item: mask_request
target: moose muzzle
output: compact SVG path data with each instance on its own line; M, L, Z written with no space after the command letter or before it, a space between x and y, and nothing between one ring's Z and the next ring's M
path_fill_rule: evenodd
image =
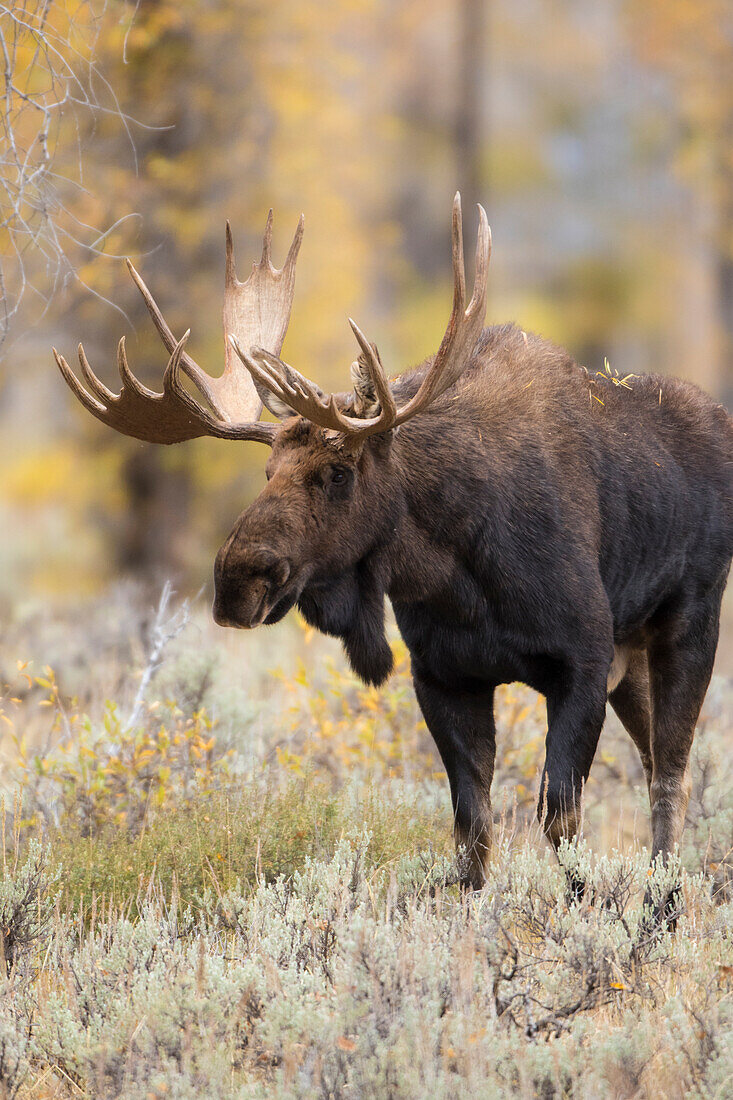
M291 566L288 560L272 548L264 546L240 547L230 541L218 552L215 565L215 597L212 616L218 625L250 629L263 623L279 621L295 602L298 592L293 590L292 597L288 594Z

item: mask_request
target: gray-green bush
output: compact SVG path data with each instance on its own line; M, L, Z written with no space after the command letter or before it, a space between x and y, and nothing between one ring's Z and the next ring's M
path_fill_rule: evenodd
M686 909L676 935L645 932L639 898L649 879L647 853L593 858L581 844L575 855L588 874L593 902L568 903L561 867L528 839L502 846L484 892L462 898L451 885L455 869L450 861L408 855L391 866L370 871L368 834L341 839L330 860L305 861L302 870L244 890L207 887L195 906L183 908L152 885L134 920L123 907L97 908L84 925L59 913L44 935L43 966L32 996L16 1000L15 1023L5 1018L0 1036L4 1073L38 1080L51 1069L59 1094L107 1097L342 1097L567 1096L725 1096L733 1071L730 984L733 967L732 904L716 904L704 877L682 875ZM651 881L662 891L667 870L657 867Z

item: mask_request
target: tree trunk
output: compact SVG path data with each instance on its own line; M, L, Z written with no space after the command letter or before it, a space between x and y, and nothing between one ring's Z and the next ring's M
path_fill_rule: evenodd
M120 535L115 544L117 566L121 572L133 575L147 586L156 586L164 579L179 576L185 568L184 533L193 493L191 468L185 457L177 470L168 469L156 447L127 444L127 453L122 469L126 511ZM167 119L167 125L135 136L140 165L147 165L155 153L169 159L186 151L191 142L193 106L185 92L188 75L185 60L194 45L189 32L176 29L162 39L158 49L172 51L171 69L179 78L181 90L174 117ZM152 362L137 364L144 381L159 391L167 356L162 344L157 343ZM133 102L144 100L149 76L146 58L130 65L128 79ZM177 242L173 238L156 258L158 265L166 255L168 270L185 272L190 258L177 254ZM137 328L151 324L148 312L137 296L130 314ZM160 6L160 0L143 0L139 15L141 19ZM154 211L142 205L144 233L154 224Z

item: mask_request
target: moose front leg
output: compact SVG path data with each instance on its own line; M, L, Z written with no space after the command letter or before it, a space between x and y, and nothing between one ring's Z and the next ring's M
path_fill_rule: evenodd
M713 668L718 638L721 602L726 580L725 576L709 593L682 598L658 627L649 652L653 723L651 744L652 774L650 793L652 832L652 858L658 857L666 862L681 840L691 788L689 758L697 722ZM674 928L680 906L680 887L674 886L666 897L656 900L647 892L646 903L654 906L654 921L664 921Z
M465 846L468 861L464 884L479 890L484 884L491 846L493 822L490 795L495 759L494 690L490 689L469 692L446 687L430 677L412 671L417 698L426 722L440 753L448 776L453 804L455 841L457 846Z
M538 806L538 815L546 835L557 850L563 839L573 838L579 826L583 787L588 777L602 728L606 707L608 661L599 661L597 666L566 670L559 683L547 695L548 730L546 742L546 757ZM572 884L581 893L582 884Z

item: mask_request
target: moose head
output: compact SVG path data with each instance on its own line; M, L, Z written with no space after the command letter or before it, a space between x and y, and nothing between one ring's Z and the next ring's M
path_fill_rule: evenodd
M351 367L352 393L328 395L279 357L293 304L296 263L304 229L301 217L284 266L279 270L271 263L272 211L268 215L261 258L245 283L237 279L230 226L227 222L224 307L225 365L220 378L208 375L185 350L188 332L176 339L146 285L129 260L127 265L169 355L161 394L144 387L129 369L123 337L117 355L123 390L116 396L92 372L81 344L77 351L84 385L54 348L55 361L73 392L95 417L124 434L149 442L171 444L206 435L235 440L254 440L270 446L266 487L238 521L216 558L214 618L220 625L247 628L279 621L307 590L327 585L356 565L394 526L398 498L393 485L399 474L391 452L394 432L452 386L463 371L484 325L491 238L485 212L480 205L474 292L466 306L461 201L456 193L452 216L453 306L443 341L416 391L399 406L375 345L349 320L361 352ZM194 383L207 405L191 395L182 383L182 371ZM280 423L259 421L263 404Z

